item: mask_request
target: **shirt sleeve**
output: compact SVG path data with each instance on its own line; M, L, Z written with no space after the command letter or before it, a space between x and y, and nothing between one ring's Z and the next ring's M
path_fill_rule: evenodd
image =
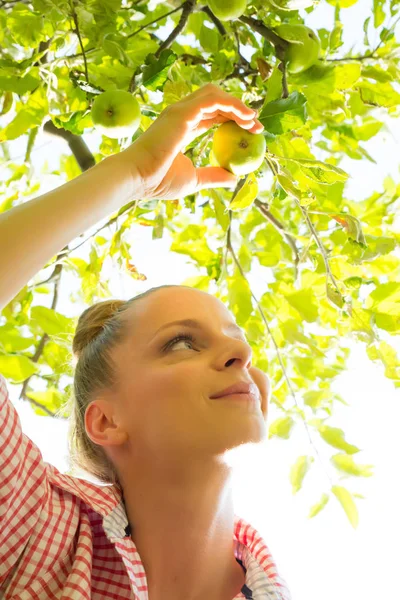
M46 492L47 488L46 465L39 449L22 431L20 419L17 412L10 399L4 377L0 374L0 587L22 554L37 523L47 496Z

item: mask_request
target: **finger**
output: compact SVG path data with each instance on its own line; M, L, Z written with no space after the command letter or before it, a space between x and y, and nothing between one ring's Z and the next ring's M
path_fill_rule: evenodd
M244 118L250 118L255 115L259 111L255 111L249 107L242 101L216 85L211 83L208 83L198 90L191 95L198 97L199 95L203 98L205 97L214 98L221 101L224 106L232 105L242 114Z
M202 120L197 126L193 133L195 137L199 136L209 130L212 126L226 122L232 120L222 115L218 115L212 118Z
M197 183L197 190L205 189L207 188L224 187L233 189L237 184L238 179L235 175L220 167L200 167L196 169Z
M211 96L203 96L201 105L199 105L199 99L197 98L189 101L185 106L184 101L181 105L181 107L187 115L185 115L185 120L189 126L194 127L202 120L213 114L218 113L228 116L233 120L244 123L255 118L255 114L252 109L248 109L245 105L241 106L234 102L232 102L233 98L229 96L227 100L224 102L219 98L214 95Z

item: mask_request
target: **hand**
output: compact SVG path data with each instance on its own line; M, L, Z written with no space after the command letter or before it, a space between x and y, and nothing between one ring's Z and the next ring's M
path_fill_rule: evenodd
M213 84L207 84L181 100L167 107L143 134L130 146L118 156L123 157L132 173L135 186L133 197L140 198L157 198L171 200L186 196L204 188L225 187L234 188L237 182L237 177L225 169L218 167L205 167L195 168L190 159L182 153L183 149L198 136L204 133L213 125L232 120L251 133L260 133L264 127L255 117L256 113L242 102Z

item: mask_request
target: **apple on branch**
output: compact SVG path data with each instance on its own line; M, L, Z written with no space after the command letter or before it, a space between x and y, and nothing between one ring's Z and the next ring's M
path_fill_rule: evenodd
M133 135L139 127L141 119L141 115L140 106L138 102L128 91L115 89L117 90L107 90L96 97L93 103L91 111L92 121L96 129L103 134L111 138L129 137Z
M246 131L234 121L227 121L218 127L213 136L213 143L211 153L211 159L216 165L226 169L238 176L245 175L254 171L260 167L264 159L266 148L266 142L263 133L256 134Z
M245 12L247 5L247 0L207 0L208 6L212 12L216 17L222 21L225 21L238 18Z
M289 44L285 52L285 59L288 72L293 74L302 72L306 70L316 63L318 59L320 48L320 40L313 30L306 26L301 24L283 24L273 28L278 36L288 42Z

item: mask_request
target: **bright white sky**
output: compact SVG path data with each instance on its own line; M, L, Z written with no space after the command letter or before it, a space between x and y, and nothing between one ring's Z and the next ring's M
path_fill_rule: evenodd
M292 497L289 475L290 468L300 454L313 454L304 426L298 425L289 441L271 440L257 446L242 447L232 459L235 470L235 512L255 526L264 538L292 592L293 600L375 600L379 598L400 598L400 585L398 576L400 524L400 493L398 461L400 446L398 427L400 420L400 394L384 376L382 368L366 359L364 345L355 343L348 371L335 382L333 389L342 395L349 407L338 404L329 425L343 428L349 441L363 450L353 457L359 464L375 464L374 476L351 481L339 480L335 469L329 465L329 457L336 452L317 436L313 438L326 469L335 482L365 496L364 500L356 499L360 520L358 530L353 530L337 500L333 497L320 515L310 520L306 519L309 509L329 488L329 483L317 459L300 492ZM195 268L186 263L186 257L168 251L171 241L167 232L162 240L152 241L150 229L137 226L131 229L132 259L139 271L146 274L147 281L137 282L115 271L106 263L105 277L110 277L110 289L114 297L129 298L152 287L168 283L180 284L188 277L196 275ZM378 188L383 176L389 173L398 181L398 142L400 129L397 122L390 122L390 130L382 133L365 147L379 164L347 160L340 165L351 173L347 196L355 199L362 199ZM38 417L27 403L18 400L21 387L9 385L12 400L19 413L24 431L39 447L45 461L52 463L61 471L67 471L67 423L47 417ZM46 163L49 170L58 167L60 154L68 151L64 143L40 133L33 156L38 173ZM371 9L372 0L359 3L345 12L346 47L361 39L362 24ZM306 20L310 26L331 28L333 8L322 2L318 10ZM79 302L71 303L65 293L59 300L58 310L71 317L78 315L87 307ZM250 282L257 299L264 291L262 282L266 274L265 269L257 269L250 276ZM62 289L77 292L77 281L67 274L63 274ZM60 185L60 180L53 176L43 176L43 192ZM99 137L95 133L84 137L92 151L98 147ZM13 158L23 156L24 146L17 142L10 146ZM74 254L87 259L89 243ZM35 303L49 306L49 296L38 296ZM270 409L269 423L279 415L273 404ZM39 381L33 377L32 384L37 386Z

